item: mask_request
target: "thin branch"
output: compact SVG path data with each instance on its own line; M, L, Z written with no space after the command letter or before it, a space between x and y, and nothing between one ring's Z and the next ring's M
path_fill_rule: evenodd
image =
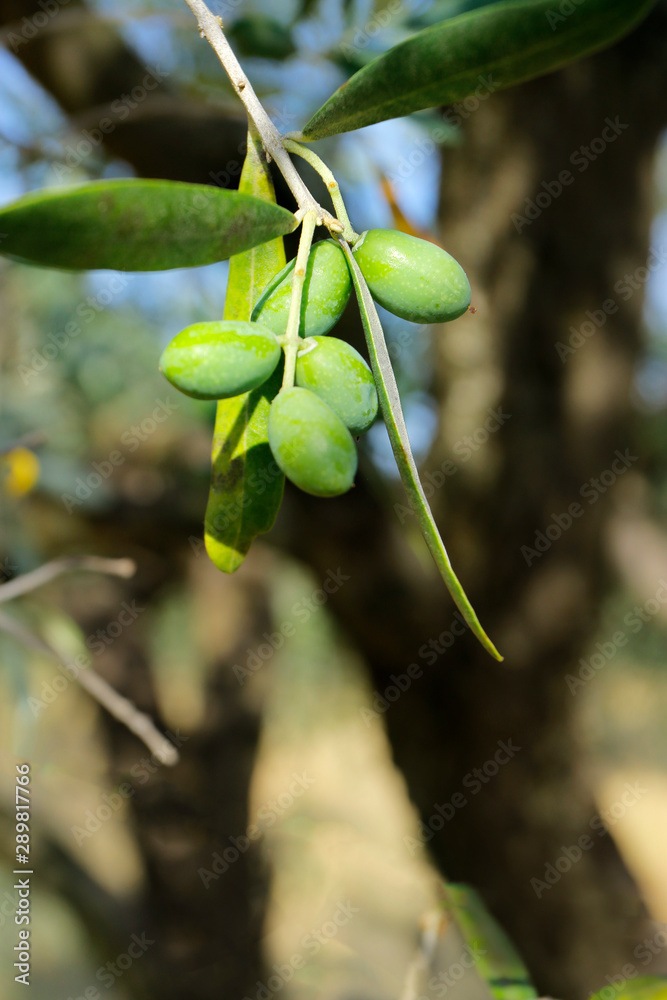
M261 138L265 150L277 163L301 209L316 208L316 203L297 172L284 148L279 134L259 100L250 82L235 56L223 32L221 20L210 11L203 0L184 0L197 19L201 35L206 38L216 53L226 72L234 89L245 107Z
M105 573L123 578L130 578L136 572L136 564L130 558L112 559L93 556L75 556L57 560L47 563L0 586L0 604L32 591L64 573L77 570Z
M159 732L148 715L139 711L133 703L117 692L102 678L92 670L73 670L72 666L52 647L39 636L13 618L0 611L0 628L27 647L54 660L64 667L88 693L114 717L138 737L161 763L171 767L179 761L179 755L174 745Z
M294 385L297 354L301 339L299 335L302 296L308 262L316 221L316 213L308 211L304 217L298 251L292 281L292 290L286 331L283 343L285 358L285 365L282 389L290 388Z
M317 171L324 181L331 197L337 216L343 225L342 237L349 243L354 244L359 237L352 227L340 190L338 182L332 172L316 153L307 147L296 141L283 135L283 144L287 151L299 156L307 162Z
M222 29L222 19L213 15L203 0L184 0L197 20L201 35L206 38L216 53L226 72L235 91L242 102L261 139L265 151L276 163L292 192L302 213L314 210L318 222L335 232L342 231L342 226L332 214L322 209L308 189L294 166L283 144L282 138L258 98L249 80L235 56Z

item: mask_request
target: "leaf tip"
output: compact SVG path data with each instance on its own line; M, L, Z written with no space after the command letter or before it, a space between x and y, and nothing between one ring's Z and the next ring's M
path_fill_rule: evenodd
M235 572L241 565L245 559L247 552L242 552L225 544L207 531L205 533L205 547L209 558L218 569L224 573L231 574Z

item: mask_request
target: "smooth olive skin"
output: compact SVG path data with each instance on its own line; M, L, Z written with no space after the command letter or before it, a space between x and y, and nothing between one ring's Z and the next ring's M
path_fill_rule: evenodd
M278 393L271 405L268 424L268 438L272 453L278 465L288 479L305 492L320 497L333 497L346 492L352 485L357 468L357 450L351 434L337 415L318 396L306 389L295 386Z
M361 355L349 343L333 337L314 337L306 340L297 357L295 382L298 386L308 389L319 397L337 414L353 435L359 435L369 428L377 415L378 397L371 371Z
M391 313L409 321L420 323L439 323L455 319L468 310L471 299L471 290L467 276L456 260L439 246L395 230L377 229L365 232L354 246L353 252L374 299Z
M299 332L301 336L325 335L339 320L351 294L351 279L343 251L338 245L328 239L314 244L309 257L303 291ZM295 262L294 259L271 281L253 308L252 318L269 327L277 336L286 332Z
M253 389L264 383L276 368L281 356L281 348L272 331L260 324L241 321L219 321L194 324L179 333L164 350L160 359L160 369L168 380L183 393L198 399L214 400L232 397Z

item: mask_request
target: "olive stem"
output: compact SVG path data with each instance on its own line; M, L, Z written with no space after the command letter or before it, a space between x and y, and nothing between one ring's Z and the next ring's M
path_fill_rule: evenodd
M73 664L47 642L17 619L2 610L0 614L0 629L25 646L56 661L101 705L115 718L124 725L139 738L162 764L173 766L179 762L179 755L175 746L158 730L150 717L141 711L130 701L114 689L98 674L93 670L78 668L73 673Z
M353 246L360 236L353 229L341 194L339 185L333 173L330 169L315 152L293 139L283 136L283 145L287 151L299 156L311 165L323 179L332 200L337 217L343 225L342 237Z
M269 117L237 59L224 34L221 18L214 15L203 0L184 0L197 19L201 36L206 38L214 50L227 74L234 89L244 106L259 135L268 158L275 161L296 200L300 213L315 212L317 225L324 224L330 231L338 233L342 230L341 224L332 214L321 208L299 175L286 150L281 135Z
M111 559L94 556L74 556L60 559L47 563L8 582L0 585L0 603L16 598L32 591L46 584L63 573L80 570L105 573L123 578L129 578L134 574L136 566L133 560L126 558Z
M297 354L300 343L299 330L302 298L307 266L315 228L317 224L317 213L313 210L306 212L303 221L299 245L292 280L292 288L287 325L283 347L285 355L285 364L283 380L281 389L291 388L294 384Z

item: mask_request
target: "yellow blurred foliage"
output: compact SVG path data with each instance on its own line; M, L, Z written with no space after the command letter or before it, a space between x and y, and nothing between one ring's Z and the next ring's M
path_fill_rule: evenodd
M40 466L37 456L30 449L22 447L15 447L0 458L0 478L4 491L11 496L20 497L30 492L39 478Z

